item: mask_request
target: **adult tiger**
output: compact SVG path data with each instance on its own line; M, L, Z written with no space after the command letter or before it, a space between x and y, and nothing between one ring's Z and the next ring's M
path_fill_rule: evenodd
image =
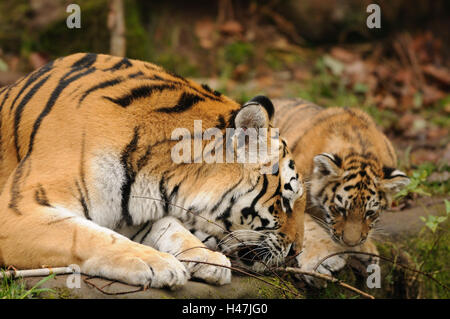
M230 262L223 254L204 249L204 244L187 230L181 222L194 229L200 229L219 239L236 230L233 245L243 246L257 242L257 248L279 259L287 255L292 243L302 239L296 233L302 221L301 208L292 213L294 202L302 193L302 185L285 144L280 143L281 155L278 162L280 169L265 175L259 170L268 163L174 163L170 152L176 141L171 140L171 133L177 128L187 128L191 133L194 120L201 120L204 128L217 127L223 132L228 128L268 128L271 124L273 106L267 98L259 97L243 106L211 89L180 77L150 63L105 55L79 53L62 58L48 64L0 91L1 128L0 165L0 264L13 265L19 268L51 267L78 264L84 274L102 276L132 284L156 287L183 285L191 276L213 283L222 284L229 282L231 274L229 268L195 263L182 263L178 259L202 261L228 266Z
M352 108L332 108L324 109L311 103L299 99L275 101L276 113L274 125L280 128L280 134L285 137L291 150L298 169L305 180L307 191L307 208L305 216L304 241L303 251L296 259L303 270L312 271L320 260L326 256L336 252L350 250L377 253L376 247L370 239L374 227L379 218L381 211L390 207L392 195L409 183L408 177L402 172L396 169L397 161L395 151L386 136L378 130L372 119L361 110ZM347 255L337 255L324 261L317 270L322 273L329 274L345 266ZM365 255L355 255L369 263L375 261ZM323 283L307 276L309 283L321 285Z

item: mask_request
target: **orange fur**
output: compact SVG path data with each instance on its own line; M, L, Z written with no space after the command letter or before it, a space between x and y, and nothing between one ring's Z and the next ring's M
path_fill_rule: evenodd
M373 120L365 113L359 109L334 107L325 109L303 100L294 99L274 101L276 110L274 126L280 128L280 134L285 137L290 148L299 171L306 181L307 187L307 212L309 216L305 219L305 237L302 256L298 260L301 265L311 271L314 263L327 255L338 251L354 249L376 252L376 248L369 239L382 210L390 207L392 195L410 181L405 174L395 169L397 162L395 151L387 138L376 126ZM339 256L327 262L334 271L346 264L338 261Z
M170 204L183 203L207 219L214 219L229 231L259 227L262 234L265 230L262 217L239 221L240 209L260 192L264 192L254 208L259 215L263 210L270 220L271 230L285 251L296 240L301 241L297 235L297 229L302 227L302 210L289 214L278 205L272 215L267 215L267 209L279 201L283 195L276 190L283 174L263 176L259 173L261 165L233 163L215 164L175 164L171 159L171 149L177 142L170 139L174 128L187 128L192 134L194 120L201 119L203 128L217 127L224 132L226 127L232 127L234 118L243 108L238 103L208 88L167 72L158 66L140 61L103 55L79 53L59 59L0 91L1 135L0 154L0 263L14 265L20 268L33 268L45 265L54 267L76 263L82 265L82 271L138 284L151 282L152 286L181 285L188 279L184 266L171 255L132 241L114 231L126 226L135 227L171 214L193 228L206 229L219 238L226 235L222 229L215 229L204 219L194 217ZM184 234L186 243L183 247L198 243L191 234ZM162 201L139 199L131 195L159 196ZM285 157L280 159L280 164L290 159L289 150L285 149ZM229 206L229 216L224 216L225 204ZM229 199L228 194L236 197L236 205ZM259 107L256 111L267 115L263 108ZM210 210L217 203L215 215ZM219 205L223 195L223 205Z

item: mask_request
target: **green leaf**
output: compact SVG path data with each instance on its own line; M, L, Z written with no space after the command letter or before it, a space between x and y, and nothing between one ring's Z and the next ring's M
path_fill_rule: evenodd
M41 288L39 289L37 288L50 279L53 279L55 276L55 274L52 274L48 276L39 281L39 282L24 294L19 297L19 299L24 299L29 295L34 293L36 294L40 293L44 291L53 291L53 290L45 288Z

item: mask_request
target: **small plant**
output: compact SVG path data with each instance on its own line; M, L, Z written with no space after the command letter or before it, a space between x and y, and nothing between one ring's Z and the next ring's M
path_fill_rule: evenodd
M428 219L423 216L419 217L425 224L425 226L429 229L434 233L435 233L439 225L443 224L448 218L450 214L450 201L444 200L445 204L446 215L444 216L440 216L428 215Z
M428 196L432 195L426 191L424 187L424 183L425 183L428 177L434 170L434 165L430 163L425 163L420 165L416 171L415 169L410 177L410 183L404 188L395 195L394 198L396 200L403 198L410 194L414 193L419 195Z
M6 274L4 270L2 270L3 277L0 280L0 299L16 299L37 298L41 293L48 292L53 292L53 289L43 288L38 288L43 284L50 279L52 279L56 276L53 274L48 276L39 281L39 282L30 289L27 289L23 280L21 279L15 279L9 278Z

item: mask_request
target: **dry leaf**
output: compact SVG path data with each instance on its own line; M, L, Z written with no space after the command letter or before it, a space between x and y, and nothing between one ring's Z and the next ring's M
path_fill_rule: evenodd
M239 22L232 20L228 21L227 21L220 26L220 31L225 34L232 35L237 35L242 34L243 30L243 29L242 25Z
M206 19L202 19L197 21L195 24L195 33L199 40L200 46L205 49L211 49L214 45L214 39L215 25L214 23L211 19L207 18Z

